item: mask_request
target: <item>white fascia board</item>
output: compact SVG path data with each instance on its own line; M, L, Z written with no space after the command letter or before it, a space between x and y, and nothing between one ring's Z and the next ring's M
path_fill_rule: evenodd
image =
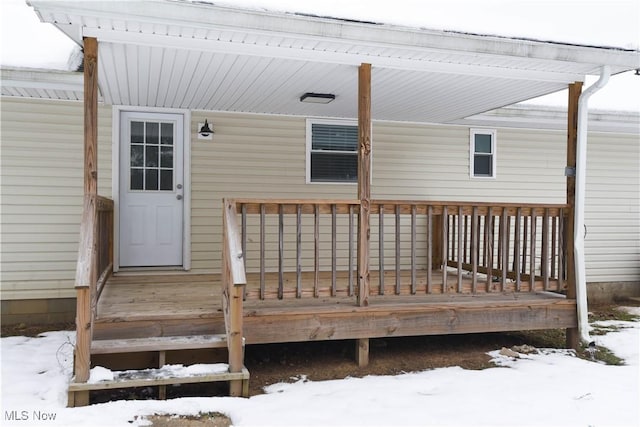
M217 40L187 38L176 36L112 30L100 28L84 28L83 37L95 37L101 42L121 44L135 44L143 46L193 50L225 54L254 56L302 61L358 66L363 63L369 63L376 67L415 71L462 75L480 76L533 81L542 81L558 83L570 83L584 80L584 74L554 72L487 66L472 64L452 63L418 60L319 50L305 49L295 49L284 47L229 42Z

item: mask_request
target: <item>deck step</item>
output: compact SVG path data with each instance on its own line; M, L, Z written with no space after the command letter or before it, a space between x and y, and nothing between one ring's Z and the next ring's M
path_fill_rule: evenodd
M216 334L214 335L169 336L119 339L99 340L92 341L91 350L91 354L103 354L126 353L154 351L189 350L211 348L227 348L227 339L225 334Z
M244 367L241 372L229 373L227 364L219 364L222 368L211 370L202 370L198 369L201 365L195 365L184 367L180 365L166 365L161 368L153 369L118 371L113 371L113 379L103 380L93 382L81 383L75 382L75 377L69 385L68 391L72 392L126 388L156 386L162 386L179 384L242 380L248 387L248 381L250 377L249 371Z

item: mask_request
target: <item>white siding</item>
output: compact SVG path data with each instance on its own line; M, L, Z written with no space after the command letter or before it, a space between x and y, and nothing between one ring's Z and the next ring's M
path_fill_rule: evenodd
M585 243L587 278L589 282L614 282L631 281L640 282L640 138L636 135L608 134L589 134L588 148L586 210L585 222L587 229Z
M1 184L2 196L1 243L2 299L16 299L70 297L75 296L73 289L82 203L83 179L83 107L81 102L60 102L2 97L1 106L2 123L1 132ZM111 196L111 108L101 107L99 111L99 194Z
M81 206L83 149L82 144L82 103L62 102L2 98L2 299L74 297L73 286ZM565 198L564 174L566 137L564 132L497 128L497 178L477 180L469 178L469 127L385 122L373 124L372 197L379 199L396 199L563 203ZM220 264L221 226L220 209L222 198L353 199L357 197L357 185L305 184L305 118L296 117L204 112L192 113L191 247L193 272L218 271ZM640 281L640 146L637 135L596 134L590 136L587 211L587 273L589 281ZM99 121L99 194L111 196L111 107L101 107ZM196 128L206 117L216 130L212 141L197 140ZM343 216L338 231L342 245L347 240ZM330 236L323 235L323 252L329 246ZM372 235L372 250L377 250L377 237ZM394 227L391 216L384 226ZM341 259L338 266L346 266L346 260Z

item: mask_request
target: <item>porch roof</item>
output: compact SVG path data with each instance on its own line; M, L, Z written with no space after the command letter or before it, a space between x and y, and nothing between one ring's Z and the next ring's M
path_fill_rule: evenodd
M584 80L585 75L597 74L601 66L609 65L613 74L640 67L640 53L635 51L429 30L321 17L232 8L199 2L177 1L142 2L93 2L30 0L41 20L53 24L79 44L83 37L96 37L99 43L99 85L102 98L106 104L330 117L357 117L357 65L372 63L372 119L441 123L450 122L563 89L570 83ZM306 92L331 93L337 97L329 105L302 103L298 99Z

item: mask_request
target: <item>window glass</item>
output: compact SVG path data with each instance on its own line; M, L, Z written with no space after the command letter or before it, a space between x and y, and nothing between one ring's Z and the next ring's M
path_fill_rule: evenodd
M475 176L492 176L492 157L484 155L476 155L474 159L474 168Z
M174 179L174 124L148 121L131 121L130 148L130 190L156 191L160 190L167 191L173 191Z
M492 146L491 135L489 134L475 134L475 153L491 153L492 149L491 144Z
M470 129L470 176L481 178L495 178L496 170L496 131L492 129Z
M307 165L310 182L338 183L351 182L357 182L358 163L358 129L357 125L334 123L327 123L317 122L308 127L311 131L309 148L310 163Z

